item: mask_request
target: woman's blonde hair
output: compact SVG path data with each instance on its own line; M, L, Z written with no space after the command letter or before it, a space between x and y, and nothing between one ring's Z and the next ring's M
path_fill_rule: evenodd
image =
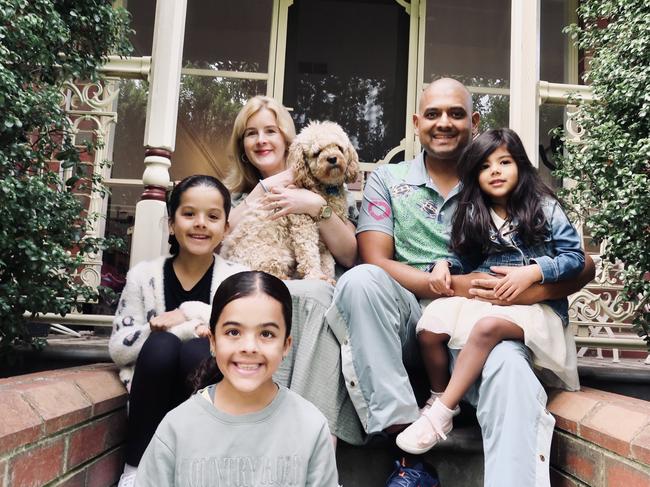
M287 109L271 97L259 95L248 100L239 112L235 120L229 143L229 154L233 163L232 169L224 181L231 192L248 192L252 190L261 178L261 174L248 160L245 155L243 143L243 136L249 118L262 109L267 109L274 113L278 127L286 142L287 150L296 135L294 123Z

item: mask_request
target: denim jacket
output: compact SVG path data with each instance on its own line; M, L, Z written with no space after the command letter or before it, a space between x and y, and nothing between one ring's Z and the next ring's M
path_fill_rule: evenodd
M490 266L520 266L538 263L542 273L542 283L549 283L574 278L583 270L585 263L584 253L581 247L581 240L577 231L572 225L558 202L552 198L545 198L542 202L543 211L546 217L547 232L543 242L531 247L525 245L518 236L516 232L516 221L513 225L514 231L505 238L494 228L491 230L490 241L500 243L489 250L485 260L473 271L490 273ZM568 302L566 298L545 301L560 317L564 325L568 325Z

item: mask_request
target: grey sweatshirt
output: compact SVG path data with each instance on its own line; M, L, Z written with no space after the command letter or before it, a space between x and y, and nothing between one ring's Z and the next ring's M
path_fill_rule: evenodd
M291 487L295 486L336 487L338 483L334 452L326 419L315 406L282 386L271 404L259 412L235 416L220 411L206 398L207 394L198 393L168 413L159 426L139 465L136 480L136 487L188 486L193 487Z

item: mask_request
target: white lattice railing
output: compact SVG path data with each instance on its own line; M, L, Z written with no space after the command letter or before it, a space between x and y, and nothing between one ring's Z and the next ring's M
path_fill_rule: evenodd
M596 277L589 285L569 298L570 308L570 324L574 327L579 357L585 356L590 349L594 350L597 358L604 359L603 349L611 350L611 360L615 363L620 362L620 353L624 350L646 351L645 363L650 365L650 354L647 354L647 345L634 331L631 324L632 318L636 310L632 304L623 300L621 294L623 286L619 277L622 268L620 264L614 265L595 256L596 265Z
M99 69L106 78L102 81L85 83L73 82L65 83L61 92L61 105L65 108L75 140L75 145L82 146L85 140L93 140L99 143L91 162L94 176L101 176L104 181L110 177L110 168L106 163L110 159L109 154L111 129L118 119L116 105L119 94L119 79L129 78L148 79L151 63L151 57L128 57L110 56L108 62ZM87 207L88 215L98 215L86 235L90 237L102 237L106 210L106 196L96 191L82 195L88 198ZM98 287L101 281L102 253L98 253L87 256L78 273L82 281L89 286ZM64 181L72 175L69 169L60 172ZM52 319L55 324L61 321Z
M99 142L99 146L94 150L93 160L89 162L93 168L93 176L100 176L105 179L109 176L110 170L106 163L108 159L108 145L107 141L111 126L117 122L117 114L115 110L115 102L118 95L117 82L112 79L99 82L80 84L70 82L66 83L61 93L61 103L65 108L74 137L75 145L82 146L84 141L91 140ZM86 234L87 237L98 237L102 235L103 215L106 206L104 201L106 197L96 190L82 194L88 198L87 209L89 216L95 216ZM87 256L82 267L79 271L79 276L84 283L90 286L97 287L101 281L102 253L98 252ZM61 175L64 182L72 175L70 170L63 170Z

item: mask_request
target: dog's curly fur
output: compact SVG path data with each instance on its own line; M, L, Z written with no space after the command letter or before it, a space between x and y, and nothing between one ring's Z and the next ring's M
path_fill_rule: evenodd
M311 216L304 214L293 214L274 220L269 219L269 212L258 208L251 208L233 231L226 236L222 245L221 253L226 259L244 264L253 269L267 272L281 279L315 278L334 282L334 260L328 249L320 240L317 222ZM347 205L343 185L356 181L358 174L358 155L342 128L336 123L326 121L311 123L301 131L289 148L288 165L294 168L294 185L319 193L343 221L347 221Z

